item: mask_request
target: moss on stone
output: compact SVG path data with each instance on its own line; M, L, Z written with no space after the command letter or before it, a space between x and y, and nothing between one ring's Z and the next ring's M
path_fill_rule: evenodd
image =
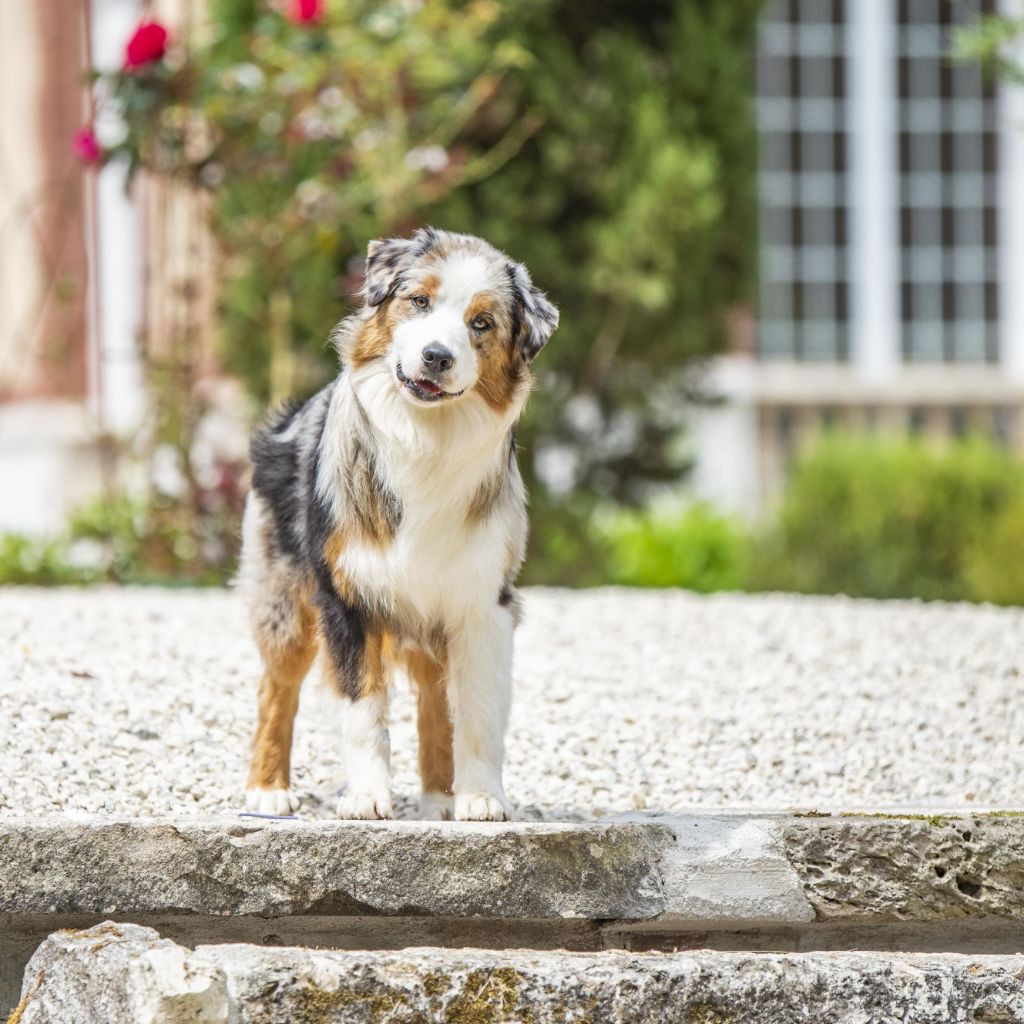
M426 972L419 977L423 991L430 1001L429 1014L423 1014L401 993L383 993L370 988L363 990L342 986L337 989L326 989L307 982L290 1008L292 1024L328 1024L339 1011L357 1004L371 1022L392 1020L398 1011L405 1010L403 1020L423 1024L429 1020L442 1019L448 1024L500 1024L511 1021L532 1024L534 1019L528 1009L517 1009L522 978L513 967L500 967L492 970L479 969L470 971L462 978L455 978L443 971ZM454 998L446 998L455 991Z
M124 932L117 923L108 921L86 929L61 929L56 934L65 935L75 941L86 940L90 941L89 952L95 953L115 943L124 939Z
M923 821L934 827L939 827L949 824L953 824L961 819L954 816L944 815L929 815L918 813L842 812L835 816L842 819L909 821Z
M520 974L513 967L501 967L491 970L472 970L465 976L461 993L444 1008L444 1020L449 1024L498 1024L509 1021L518 1021L524 1024L532 1024L533 1018L527 1009L516 1012L521 984Z
M36 975L30 988L11 1012L7 1020L7 1024L20 1024L23 1016L31 1000L38 991L42 984L44 974L41 970Z
M326 989L308 982L300 992L294 1004L290 1007L292 1024L329 1024L336 1012L354 1004L361 1004L368 1012L370 1021L389 1020L399 1008L408 1008L408 1002L402 995L382 994L371 991L360 991L349 988Z
M28 997L26 994L12 1011L7 1020L7 1024L19 1024L28 1005Z
M842 812L835 816L841 818L923 821L934 827L949 825L956 825L966 819L982 825L986 820L995 818L1008 819L1024 817L1024 810L996 810L975 812L966 811L961 814L941 814L929 815L921 813L879 813L857 812ZM799 816L820 816L815 813L810 815L796 815Z
M421 983L427 996L433 1000L441 996L451 988L451 981L450 976L442 972L432 971L424 973L421 977Z
M690 1007L685 1018L685 1024L736 1024L737 1019L731 1014L727 1016L718 1008L705 1004L700 1004Z

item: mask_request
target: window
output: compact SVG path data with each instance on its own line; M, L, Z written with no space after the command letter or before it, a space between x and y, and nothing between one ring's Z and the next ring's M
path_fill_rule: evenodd
M762 18L758 49L758 69L762 258L758 352L760 357L836 361L848 358L848 282L846 172L846 101L845 10L848 0L772 0Z
M895 255L898 323L892 324L905 362L995 361L998 357L999 145L995 88L974 65L954 65L949 58L952 28L997 8L997 0L895 0L882 6L893 49L891 117L852 119L847 91L847 60L856 0L769 0L762 15L758 46L758 125L760 145L761 265L758 354L761 359L846 361L851 348L849 227L860 213L849 206L849 151L858 141L856 125L893 124L890 170L893 201L891 232L899 251Z
M903 358L908 361L991 361L997 359L997 247L996 226L997 152L995 94L975 66L954 66L948 59L951 29L981 12L992 13L995 2L950 2L946 0L900 0L896 5L896 49L898 94L901 335Z

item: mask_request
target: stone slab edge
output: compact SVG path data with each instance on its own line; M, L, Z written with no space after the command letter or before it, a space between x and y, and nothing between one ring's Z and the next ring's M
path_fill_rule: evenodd
M193 953L140 926L107 924L82 932L55 933L41 945L26 969L21 1001L9 1020L14 1024L75 1020L76 1024L282 1024L300 1021L340 1024L376 1021L530 1021L534 1024L574 1021L684 1021L693 1024L802 1024L852 1024L884 1019L936 1024L970 1020L1005 1021L1024 1019L1024 956L841 953L793 954L699 952L659 954L408 949L397 952L345 952L230 945L199 947Z
M659 868L661 851L674 842L672 830L660 824L607 823L577 824L519 823L506 825L471 823L256 822L250 819L202 823L135 820L102 822L0 822L0 913L91 913L102 915L189 913L212 915L442 916L529 919L648 919L666 910Z
M636 922L638 927L711 928L803 927L816 922L949 922L959 920L1024 920L1024 814L1003 813L931 815L833 815L735 814L642 816L582 824L522 823L507 825L472 824L212 821L171 823L164 821L0 821L0 913L338 915L369 915L552 919Z

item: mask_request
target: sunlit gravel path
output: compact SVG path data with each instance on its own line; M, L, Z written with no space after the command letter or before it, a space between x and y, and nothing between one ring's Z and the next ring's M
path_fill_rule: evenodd
M811 598L601 590L526 590L526 620L517 638L516 695L508 743L507 790L522 817L575 818L634 811L722 807L862 809L899 805L1021 806L1024 794L1024 610ZM239 599L225 591L0 589L0 815L51 814L208 815L238 811L254 709L258 664ZM339 756L337 703L315 674L304 689L293 762L304 815L327 816L344 781ZM393 701L395 788L400 816L415 817L415 744L409 688L400 680Z

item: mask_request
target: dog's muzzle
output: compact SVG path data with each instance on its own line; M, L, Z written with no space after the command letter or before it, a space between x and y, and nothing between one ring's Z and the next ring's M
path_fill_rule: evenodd
M445 391L434 377L440 376L445 370L431 371L430 376L424 375L414 379L406 376L400 364L396 367L396 376L401 385L419 400L425 402L437 402L462 396L463 391L453 392ZM440 365L440 360L436 359L434 365ZM446 349L441 350L447 353Z

